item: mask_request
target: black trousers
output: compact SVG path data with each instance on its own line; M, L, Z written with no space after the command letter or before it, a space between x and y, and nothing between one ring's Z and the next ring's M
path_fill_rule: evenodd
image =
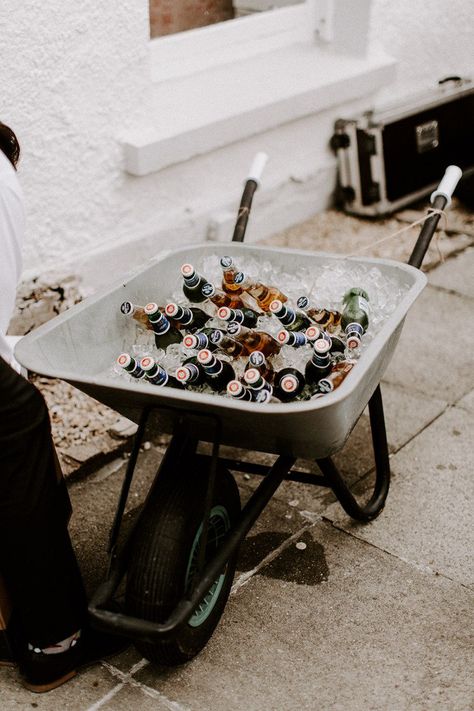
M0 357L0 571L13 602L13 607L24 637L35 646L45 647L67 637L85 624L87 612L87 602L80 572L67 529L71 509L64 481L58 477L58 467L51 435L50 421L45 401L38 389L17 373Z

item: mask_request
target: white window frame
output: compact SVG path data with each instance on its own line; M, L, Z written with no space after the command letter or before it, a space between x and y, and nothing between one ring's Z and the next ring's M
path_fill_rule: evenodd
M299 4L244 16L227 21L150 40L152 81L157 82L164 81L200 72L212 67L229 63L298 43L315 41L316 7L328 7L328 0L306 0Z

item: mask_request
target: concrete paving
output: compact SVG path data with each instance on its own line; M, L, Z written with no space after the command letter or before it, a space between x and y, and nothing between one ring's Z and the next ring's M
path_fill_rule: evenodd
M468 711L474 707L472 623L474 585L472 480L474 405L472 369L472 292L467 289L472 270L472 252L466 251L430 272L430 284L409 315L396 353L382 383L393 478L386 509L376 521L364 526L350 522L329 490L285 481L242 545L233 591L221 621L209 644L193 662L172 670L151 665L132 648L111 661L95 666L50 695L35 696L21 688L15 669L0 669L1 711L37 708L47 711L130 710L207 711L216 707L225 711ZM71 530L89 591L93 590L106 571L105 545L126 460L119 458L70 486L74 509ZM370 491L373 465L368 419L365 414L356 426L344 451L336 456L342 470L362 497ZM155 445L142 453L125 523L132 521L159 464L164 448ZM243 502L253 492L259 478L236 474ZM249 453L252 460L269 462L268 455ZM318 471L314 464L301 462L309 471Z

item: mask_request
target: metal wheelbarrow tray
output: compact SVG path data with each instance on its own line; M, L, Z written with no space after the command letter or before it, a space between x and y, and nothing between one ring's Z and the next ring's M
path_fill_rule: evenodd
M152 298L161 303L175 290L181 264L189 261L199 268L202 258L220 251L216 244L194 245L160 255L140 270L66 312L20 340L14 354L28 370L69 381L83 391L139 423L126 471L109 540L109 571L90 601L89 612L93 625L129 637L149 661L172 665L188 661L203 648L217 625L230 592L239 545L284 479L331 488L347 514L358 521L371 521L382 512L390 485L389 456L379 384L395 348L408 310L425 285L426 279L419 269L438 222L460 176L459 169L449 168L432 200L436 213L426 219L408 264L376 259L349 259L346 264L376 265L387 278L394 279L404 290L398 304L373 337L350 374L336 390L320 399L286 404L272 403L265 405L233 401L225 397L132 383L107 375L116 356L134 342L135 324L125 323L118 306L126 299L139 304ZM369 500L362 504L356 500L330 456L341 449L368 403L375 465L375 483ZM143 508L124 542L118 536L140 448L149 423L173 434ZM291 273L302 264L313 268L342 261L340 256L242 245L250 206L258 181L255 176L247 179L233 236L232 256L263 258ZM220 443L278 455L271 467L219 457ZM240 511L239 491L229 470L253 472L263 479ZM110 601L127 573L126 613L110 609ZM316 459L321 475L294 469L297 458ZM198 454L198 441L212 442L212 455Z
M17 351L18 358L29 370L68 381L98 400L138 422L143 406L171 406L174 412L189 411L216 415L221 423L221 443L249 449L307 458L327 457L342 448L354 425L381 379L397 343L406 313L425 285L427 279L418 269L396 262L373 259L349 259L347 264L375 265L407 290L396 309L384 323L363 354L350 375L336 391L317 400L262 406L218 396L139 384L106 375L118 354L128 349L134 338L135 322L125 324L119 308L124 299L136 303L147 303L151 299L163 304L179 283L180 267L184 261L199 266L203 258L217 252L216 245L207 244L187 247L159 256L144 268L101 293L87 299L38 329L21 341ZM233 244L230 250L237 261L242 253L267 260L289 272L297 270L302 264L317 269L322 264L341 263L341 257L284 249L275 249ZM208 423L199 429L197 418L198 438L204 440L209 438ZM162 428L170 432L170 416L162 418Z

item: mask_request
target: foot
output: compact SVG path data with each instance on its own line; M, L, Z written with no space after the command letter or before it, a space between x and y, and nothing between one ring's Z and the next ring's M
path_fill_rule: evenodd
M82 631L81 635L76 644L67 651L57 654L46 654L40 651L29 650L20 665L20 670L23 685L32 692L41 693L54 689L73 678L82 669L121 652L128 648L130 642L124 638L99 632L89 628Z

